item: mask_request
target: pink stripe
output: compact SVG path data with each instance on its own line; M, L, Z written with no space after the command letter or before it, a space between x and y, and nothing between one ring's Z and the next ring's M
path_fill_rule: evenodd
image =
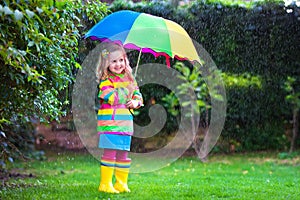
M99 125L97 126L121 126L128 127L132 126L132 121L130 120L98 120L97 124Z
M118 156L118 160L116 162L119 164L130 164L131 162L131 160L126 160L123 159L125 158L126 159L127 157L128 156L124 157L121 158L121 160Z
M116 77L114 81L113 79L113 82L124 83L128 83L129 81L129 79L125 76L124 78Z
M100 98L104 99L106 95L110 93L112 91L108 90L104 90L100 96Z
M117 151L115 150L108 149L104 149L104 150L101 160L112 162L115 162L116 155Z
M123 81L119 76L115 76L115 78L114 82L123 82Z
M112 116L112 120L114 120L116 111L116 109L114 109Z
M116 153L116 160L118 160L118 162L126 161L130 162L131 160L132 159L128 158L128 152L126 151L117 150Z
M113 87L108 85L109 86L105 86L101 87L101 89L102 91L110 88L114 88Z
M108 132L98 132L98 135L103 134L109 134L122 135L133 135L133 132L110 132L106 131Z
M119 96L117 95L115 95L114 104L115 106L119 101Z
M122 104L117 105L103 104L101 105L101 109L109 109L122 108L126 108L126 105Z

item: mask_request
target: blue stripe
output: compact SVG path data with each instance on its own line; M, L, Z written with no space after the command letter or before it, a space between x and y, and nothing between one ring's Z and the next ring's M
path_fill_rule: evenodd
M112 120L112 115L98 115L97 118L99 120Z
M99 141L99 146L97 147L102 148L114 149L130 151L131 140L131 136L127 135L123 135L105 134L100 134Z
M103 163L101 161L101 166L114 167L115 167L115 164Z
M114 120L133 120L133 119L132 115L115 115L114 118ZM112 120L112 115L98 115L97 118L99 120Z
M133 120L133 119L132 115L115 115L114 119L117 120Z
M115 40L124 43L131 28L135 20L140 14L140 13L132 11L126 10L122 10L124 11L119 11L111 14L107 16L99 22L86 33L85 38L87 38L93 36L92 39L95 39L95 37L98 39L104 38L109 39L113 41ZM120 19L125 19L121 21Z
M113 96L114 91L112 91L110 92L103 97L104 102L105 101L109 101L109 99L111 96L112 94Z
M130 164L128 165L120 165L116 164L115 167L122 168L127 169L125 168L130 168Z

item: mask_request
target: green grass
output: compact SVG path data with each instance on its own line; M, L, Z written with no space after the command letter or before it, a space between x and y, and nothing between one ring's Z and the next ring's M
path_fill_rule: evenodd
M254 154L222 156L224 155L211 156L207 163L202 163L196 158L181 158L167 167L157 171L153 172L138 174L130 174L129 183L132 193L123 194L107 194L98 192L97 189L99 182L99 162L94 158L88 154L77 153L63 153L49 156L47 161L38 161L22 163L18 163L16 170L22 173L32 173L37 177L24 179L10 180L0 191L0 199L77 199L85 199L89 200L104 199L195 199L274 199L300 199L299 184L300 186L300 156L287 159L278 159L275 154Z

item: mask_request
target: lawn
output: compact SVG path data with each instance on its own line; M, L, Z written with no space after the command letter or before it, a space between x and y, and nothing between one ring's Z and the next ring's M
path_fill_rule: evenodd
M206 163L201 162L195 157L187 157L181 158L163 169L153 172L138 174L130 174L129 181L129 185L132 191L131 193L113 194L98 193L97 189L99 182L99 162L89 154L85 153L72 153L57 153L49 155L46 161L34 161L23 163L18 163L14 171L24 174L32 174L33 178L12 179L3 185L0 192L0 199L69 199L76 200L83 199L87 200L106 199L141 199L145 200L152 199L221 199L273 199L300 199L300 158L296 157L288 159L278 159L277 154L273 153L223 155L212 155Z

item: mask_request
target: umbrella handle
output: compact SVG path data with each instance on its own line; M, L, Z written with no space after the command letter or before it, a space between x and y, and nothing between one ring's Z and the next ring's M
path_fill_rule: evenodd
M134 77L136 77L138 68L141 55L142 49L142 47L139 52L137 63L136 65Z

